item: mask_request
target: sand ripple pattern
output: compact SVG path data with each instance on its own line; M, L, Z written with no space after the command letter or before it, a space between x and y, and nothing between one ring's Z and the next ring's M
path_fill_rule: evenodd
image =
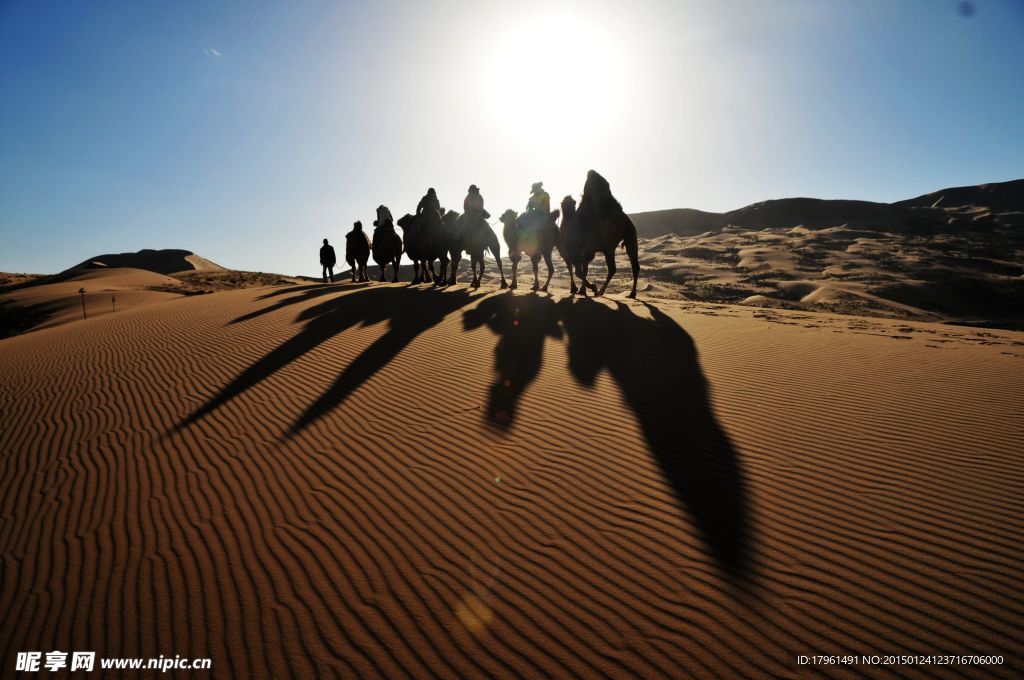
M951 345L942 349L870 335L776 325L754 318L611 300L582 302L532 295L340 285L239 291L179 300L0 341L0 662L6 677L19 650L95 650L102 656L210 656L216 677L546 678L786 677L800 675L796 654L1003 654L1003 667L899 667L892 677L1020 677L1024 644L1024 493L1024 384L1021 357L1002 346ZM835 677L878 677L879 668L816 668Z

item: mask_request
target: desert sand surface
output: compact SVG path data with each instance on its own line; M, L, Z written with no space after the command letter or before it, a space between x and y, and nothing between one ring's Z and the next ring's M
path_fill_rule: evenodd
M649 279L649 296L939 322L1024 330L1024 315L1020 301L1024 294L1024 179L1004 182L949 188L890 204L865 201L792 198L764 201L722 214L685 209L632 214L640 236L641 269Z
M1024 671L1024 455L1024 336L1021 332L678 300L575 299L524 292L416 289L405 284L311 285L236 290L174 299L0 340L0 565L0 641L4 660L21 650L91 649L104 656L209 656L215 677L906 677L1020 677ZM798 654L996 654L1006 658L1002 666L800 667Z
M79 291L84 290L85 317L118 312L183 296L212 293L223 290L295 283L299 279L279 275L225 269L194 253L183 250L143 250L136 253L97 256L55 275L0 273L0 337L6 337L83 319L82 298Z
M10 333L45 328L83 319L82 298L79 291L84 289L85 317L115 313L177 297L183 295L180 282L170 277L144 270L126 267L79 270L63 276L37 278L29 282L12 285L0 291L0 309L11 324L4 331Z

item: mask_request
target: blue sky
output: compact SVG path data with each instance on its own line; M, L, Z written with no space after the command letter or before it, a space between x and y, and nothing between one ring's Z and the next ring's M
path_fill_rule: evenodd
M35 0L0 3L0 271L56 272L92 255L149 248L187 248L230 268L314 275L320 239L340 240L356 218L368 225L381 202L398 215L411 211L428 186L436 186L443 205L459 208L468 184L480 184L491 213L524 206L531 183L542 179L556 203L565 193L579 194L588 168L600 170L628 212L689 206L718 212L773 197L810 196L892 201L948 186L1024 178L1024 1L976 0L968 17L949 0L834 0L759 2L609 1L425 2L50 2Z

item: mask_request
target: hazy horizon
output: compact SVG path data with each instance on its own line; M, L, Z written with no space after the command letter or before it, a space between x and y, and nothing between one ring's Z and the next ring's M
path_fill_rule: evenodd
M542 180L553 201L581 191L587 169L602 171L627 212L685 208L722 212L766 199L803 196L892 202L947 187L1023 178L1024 59L1018 47L1024 28L1024 2L958 2L766 3L608 2L431 3L383 2L367 6L321 2L278 4L227 2L144 6L125 2L90 3L12 2L0 6L0 192L0 271L57 272L98 253L167 248L187 248L228 268L317 275L316 250L323 237L339 242L357 218L369 228L377 204L387 204L396 216L412 211L427 187L435 186L444 206L459 209L469 183L479 184L491 214L524 207L531 183Z

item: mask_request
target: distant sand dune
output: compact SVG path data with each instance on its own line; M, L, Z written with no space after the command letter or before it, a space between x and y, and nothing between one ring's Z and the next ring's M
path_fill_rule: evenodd
M84 301L87 315L98 316L180 297L181 283L170 277L139 269L125 268L102 268L89 270L78 270L16 286L0 295L0 309L11 309L12 320L26 324L25 330L51 327L82 318L82 297L78 291L85 289Z
M901 666L899 677L1020 677L1023 668L1024 453L1024 333L706 304L578 300L517 293L342 284L236 291L179 299L0 341L0 657L8 664L20 650L96 650L100 656L210 656L215 677L785 677L802 675L798 654L1002 654L1003 666ZM813 675L876 676L879 668L817 666Z
M210 272L224 271L224 268L190 251L177 249L166 249L160 250L144 249L139 251L115 254L108 254L92 257L67 270L106 268L122 268L127 267L145 270L167 275L191 271Z

